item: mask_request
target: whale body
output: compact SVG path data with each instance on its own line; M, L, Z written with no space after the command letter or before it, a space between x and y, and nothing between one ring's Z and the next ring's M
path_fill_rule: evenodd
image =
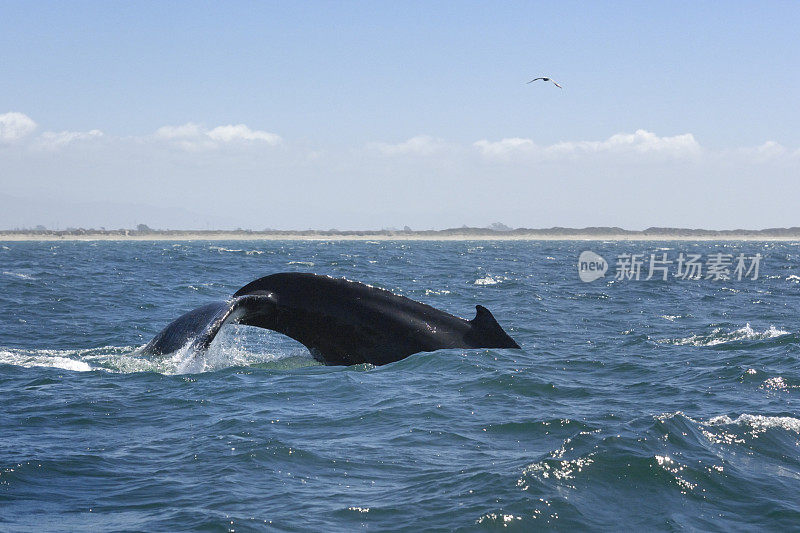
M307 347L315 359L329 365L350 365L362 363L381 365L397 361L416 353L452 348L519 348L518 344L506 333L485 307L477 305L475 319L466 320L392 292L346 279L306 273L279 273L260 278L242 287L229 300L213 302L182 315L171 323L143 348L145 354L161 355L174 352L188 345L191 352L205 351L224 324L235 323L269 329L288 336Z

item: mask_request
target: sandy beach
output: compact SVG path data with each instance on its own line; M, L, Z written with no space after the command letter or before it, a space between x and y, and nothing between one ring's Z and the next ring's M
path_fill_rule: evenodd
M304 231L300 232L192 231L170 231L146 233L131 232L0 232L0 242L43 241L230 241L234 240L249 241L466 241L478 240L485 241L555 241L559 240L578 241L800 241L800 231L792 230L715 231L711 230L687 230L683 232L667 233L646 231L642 232L602 232L574 230L563 230L553 231L543 230L524 232L519 230L509 231L460 232L451 230L407 232L314 232Z

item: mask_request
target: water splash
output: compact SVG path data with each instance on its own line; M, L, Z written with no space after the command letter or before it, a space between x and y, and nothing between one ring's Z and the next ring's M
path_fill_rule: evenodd
M488 275L484 277L474 281L474 285L485 286L491 285L495 285L499 284L508 279L507 277L501 276L492 276Z
M188 374L217 371L232 367L287 368L298 368L318 364L304 347L280 335L269 334L255 328L232 325L223 328L207 351L198 353L190 350L190 343L173 353L162 356L145 355L141 353L141 347L118 347L110 346L89 349L67 350L40 349L36 350L8 349L0 348L0 363L23 367L46 367L78 372L103 371L118 373L130 373L149 372L167 375Z
M681 346L687 345L692 346L713 346L742 341L775 339L787 335L791 335L791 332L772 326L763 331L755 331L748 322L744 327L731 331L726 332L719 328L715 328L709 335L700 335L694 334L688 337L673 339L663 339L656 341L660 343Z
M3 271L2 274L5 275L18 278L24 280L35 280L36 278L32 275L20 272L8 271Z
M31 352L22 350L0 350L0 364L6 364L28 368L35 367L46 367L55 368L79 372L84 372L93 370L92 366L88 363L75 357L75 352L67 350L40 350Z
M755 415L744 413L735 418L725 415L714 417L706 423L710 426L728 426L735 425L742 426L753 431L754 434L758 434L763 433L770 429L776 428L800 434L800 419L791 417L781 416L773 416Z

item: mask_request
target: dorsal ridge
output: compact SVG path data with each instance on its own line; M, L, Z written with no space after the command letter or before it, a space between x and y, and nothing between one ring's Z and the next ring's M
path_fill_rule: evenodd
M490 311L482 305L476 305L476 317L470 321L473 325L475 327L486 330L494 330L501 327Z

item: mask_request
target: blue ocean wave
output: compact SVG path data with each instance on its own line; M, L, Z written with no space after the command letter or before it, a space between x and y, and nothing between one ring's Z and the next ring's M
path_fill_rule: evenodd
M3 243L0 290L0 529L18 531L63 530L279 530L283 531L434 530L634 529L639 530L793 530L800 521L800 340L796 243L726 243L726 250L764 255L763 276L756 280L579 281L575 261L587 242L247 242ZM154 358L138 350L175 316L211 300L224 298L259 275L290 270L342 276L384 287L466 318L474 316L476 303L487 306L523 349L446 350L419 354L386 366L326 367L316 362L304 347L280 335L243 326L227 327L203 356L180 352ZM658 251L664 243L590 243L602 257ZM699 253L716 249L717 242L669 244Z

